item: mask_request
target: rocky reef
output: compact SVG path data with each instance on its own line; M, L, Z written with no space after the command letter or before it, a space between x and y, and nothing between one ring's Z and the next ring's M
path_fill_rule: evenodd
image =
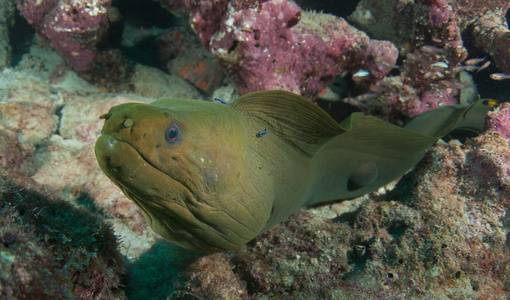
M45 189L26 176L2 170L0 177L0 197L2 201L0 205L0 269L2 270L0 294L3 299L97 299L118 299L121 276L124 270L123 258L118 250L117 238L109 225L85 209L75 207L71 204L50 195Z
M111 2L110 0L94 0L90 1L78 0L67 1L59 0L38 1L36 0L17 0L17 8L29 23L33 25L37 32L49 42L53 49L63 57L74 67L78 70L84 71L89 69L91 63L94 59L97 46L103 39L108 30L108 25L107 10Z
M390 40L399 48L403 67L399 76L391 77L375 83L370 83L367 89L376 101L383 102L369 108L359 105L362 110L374 112L378 110L387 116L398 112L410 117L414 117L432 108L468 100L470 96L466 91L474 85L466 78L466 71L478 71L483 61L478 67L465 59L488 55L501 72L509 74L508 63L508 37L510 33L505 16L510 6L507 1L424 0L415 2L396 0L382 1L362 0L348 20L368 33L371 37ZM363 96L356 99L361 102L365 100Z
M10 66L12 58L12 50L10 44L9 30L11 29L14 21L14 13L15 9L14 2L10 1L3 1L0 5L0 65L0 69Z
M233 82L242 94L259 90L282 89L309 96L317 95L337 76L348 70L356 72L360 69L366 69L374 78L381 79L394 67L398 53L397 49L390 43L383 41L370 40L367 35L351 26L343 19L335 16L303 11L293 2L285 0L269 1L213 1L207 4L200 1L191 2L190 21L202 44L216 56Z
M413 2L402 0L375 1L361 0L352 14L346 19L328 14L302 10L293 0L249 1L234 0L208 1L160 0L161 7L179 18L187 17L196 36L204 47L196 47L196 40L189 38L189 30L173 29L161 34L155 46L166 60L162 60L168 71L194 83L196 87L210 96L223 82L224 73L241 94L255 90L284 89L313 98L331 94L328 87L339 76L351 82L351 87L343 101L362 111L379 116L395 123L404 122L434 107L472 101L476 95L476 87L469 73L487 68L481 64L464 63L478 56L489 55L496 72L510 73L508 46L508 28L505 16L509 7L507 1L424 0ZM122 17L118 8L110 6L110 1L33 1L17 0L17 7L24 17L49 44L78 71L96 70L92 72L99 75L107 63L101 53L110 47L107 39L109 23L119 24ZM150 30L143 27L135 34L142 38L150 35ZM180 48L195 49L169 57L168 53ZM135 32L124 30L125 39ZM305 1L299 1L307 7L316 7ZM7 25L9 21L9 9L5 9ZM125 27L134 29L130 20ZM98 77L89 74L90 81ZM12 7L12 0L5 5Z
M358 110L401 124L433 107L469 102L488 91L482 88L488 81L496 84L502 95L508 95L509 84L489 79L489 73L510 73L507 20L508 1L419 0L361 0L354 12L346 18L306 10L289 0L223 0L213 1L159 0L160 8L175 26L160 29L127 8L129 2L62 0L41 1L7 0L0 5L0 61L0 298L111 299L265 299L272 297L287 299L444 299L507 298L510 290L509 231L510 179L510 104L502 103L486 116L485 133L461 143L455 140L432 147L422 162L392 186L355 200L304 209L237 250L207 256L181 249L158 238L148 227L139 209L99 170L92 148L104 122L97 117L115 105L131 101L148 102L165 97L200 99L222 98L228 101L246 92L280 87L304 95L329 110L340 104L344 112ZM16 31L15 14L20 14L35 30L38 35L28 40L29 52L17 54L11 38ZM140 62L141 53L149 56L152 67ZM22 57L18 63L11 62L15 55Z
M219 264L216 282L226 283L203 287L203 281L189 281L182 290L199 298L223 291L234 283L219 279L232 273L246 283L244 289L229 291L229 298L240 299L265 295L290 295L299 299L401 299L409 297L443 299L451 298L472 299L488 296L494 299L506 299L510 285L507 211L509 207L510 185L510 140L491 128L486 134L468 141L464 146L454 143L439 145L430 150L420 165L401 179L393 191L364 202L356 211L327 220L306 212L299 212L248 244L232 252L227 262L217 263L229 257L208 256L201 259L199 268L192 264L186 276L193 278L208 276L210 267ZM488 125L508 116L508 106L493 113Z

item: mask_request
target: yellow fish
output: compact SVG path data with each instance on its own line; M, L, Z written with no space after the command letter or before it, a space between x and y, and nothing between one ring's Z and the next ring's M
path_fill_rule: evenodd
M459 124L476 132L482 131L483 119L472 122L468 117L474 111L486 111L490 109L479 101L468 107L443 107L429 112L411 122L406 129L360 113L354 113L339 125L320 108L301 96L286 91L262 91L244 95L231 104L225 104L185 99L162 99L149 104L131 103L115 106L102 117L106 121L94 148L99 165L106 175L133 201L140 207L149 225L156 233L182 247L208 253L225 251L241 246L275 225L303 206L356 197L372 191L401 176L420 161L429 147Z

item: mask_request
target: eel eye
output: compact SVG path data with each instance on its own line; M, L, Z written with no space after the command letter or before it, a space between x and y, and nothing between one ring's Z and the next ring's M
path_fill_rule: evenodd
M166 141L170 144L174 144L179 140L180 134L180 127L175 123L171 123L167 129L166 128L165 137Z

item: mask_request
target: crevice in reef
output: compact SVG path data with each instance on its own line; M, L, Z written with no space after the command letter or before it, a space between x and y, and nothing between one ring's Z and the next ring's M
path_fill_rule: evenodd
M12 49L12 53L11 66L16 67L18 63L22 60L23 55L29 52L31 43L34 37L35 31L31 25L17 12L14 15L14 25L10 27L9 33L9 37Z

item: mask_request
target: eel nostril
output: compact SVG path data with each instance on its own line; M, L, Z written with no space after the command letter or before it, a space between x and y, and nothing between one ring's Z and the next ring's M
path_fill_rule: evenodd
M127 128L129 128L133 126L134 125L134 121L133 120L128 118L129 119L125 119L123 123L123 126Z
M101 119L107 120L113 115L110 113L106 113L108 114L103 114L98 117Z

